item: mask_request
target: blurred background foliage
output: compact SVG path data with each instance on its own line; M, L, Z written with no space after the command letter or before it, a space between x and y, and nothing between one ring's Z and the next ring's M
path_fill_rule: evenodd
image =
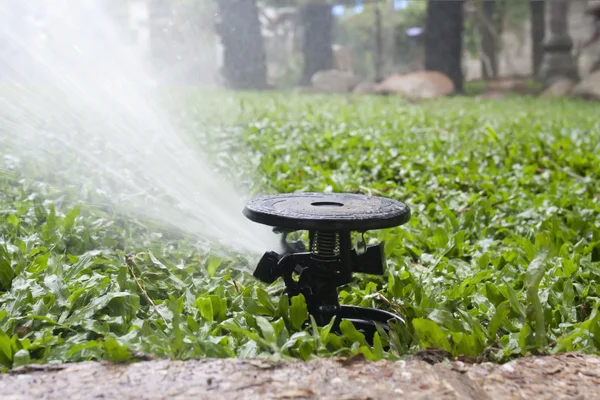
M428 30L428 11L452 3L462 8L462 21L455 21L461 29L450 36L460 35L461 46L451 50L460 58L461 73L467 82L488 79L520 77L537 78L544 41L549 35L550 2L542 0L455 0L442 2L435 0L216 0L108 0L111 8L121 15L124 27L131 31L132 40L154 59L161 76L168 80L183 80L187 83L226 84L238 89L290 88L308 84L314 71L325 66L355 74L363 81L373 81L392 74L424 70L426 63L425 38L432 30L443 31L445 24L452 24L450 15L438 21L431 21ZM569 14L564 19L574 45L572 50L576 58L581 55L581 44L592 35L593 19L584 16L588 0L568 0ZM331 54L306 55L319 41L308 37L316 29L323 41L331 42ZM435 40L433 54L446 51L452 41L447 32L435 37L449 38L445 41ZM578 63L580 74L586 75L593 60ZM587 58L596 58L597 50L589 50ZM132 13L138 15L138 22L132 22ZM322 11L307 13L308 8Z

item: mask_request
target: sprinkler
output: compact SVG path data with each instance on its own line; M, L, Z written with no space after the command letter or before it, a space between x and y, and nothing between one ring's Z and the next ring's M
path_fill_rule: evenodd
M377 324L388 331L390 321L404 322L402 318L389 312L372 308L343 305L339 304L337 288L352 282L354 273L384 275L385 262L384 243L366 245L363 234L369 230L392 228L404 224L410 220L410 209L404 203L386 198L356 194L334 193L294 193L259 197L248 202L243 212L246 217L255 222L273 227L274 233L282 234L282 254L272 251L264 253L254 272L254 277L268 285L282 277L286 288L284 293L291 297L303 294L306 300L308 311L320 326L327 325L335 316L334 330L338 331L341 320L348 320L369 339L373 337ZM289 242L286 236L295 231L308 231L308 247L301 241ZM355 247L352 242L352 231L363 235Z

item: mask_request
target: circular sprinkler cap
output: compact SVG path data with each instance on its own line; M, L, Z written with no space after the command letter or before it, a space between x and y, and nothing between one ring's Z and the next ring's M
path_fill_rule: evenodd
M243 212L246 217L255 222L287 230L349 231L363 232L369 230L391 228L404 224L410 220L411 214L409 207L404 203L387 198L357 194L337 193L293 193L259 197L248 202Z

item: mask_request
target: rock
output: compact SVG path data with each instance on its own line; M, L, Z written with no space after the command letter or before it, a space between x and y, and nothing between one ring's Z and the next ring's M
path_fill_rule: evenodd
M574 87L575 83L571 78L564 77L554 81L541 95L541 97L550 98L563 97L569 94Z
M352 73L344 71L334 70L323 70L325 71L320 71L314 74L311 80L313 89L321 92L334 93L341 93L350 92L360 82L360 78Z
M596 71L582 79L573 89L571 92L571 95L578 97L594 100L600 100L600 71Z
M353 92L356 93L374 93L376 92L377 84L370 82L361 82L354 88Z
M431 99L449 95L455 92L455 88L452 80L442 73L434 71L423 71L402 75L392 75L376 86L376 92L386 94L399 94L410 100Z

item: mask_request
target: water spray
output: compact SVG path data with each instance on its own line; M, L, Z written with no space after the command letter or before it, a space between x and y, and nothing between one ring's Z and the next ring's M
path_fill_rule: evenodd
M188 119L188 115L197 115L201 120L209 116L202 109L192 112L187 109L185 118L165 109L158 87L162 84L149 58L135 46L109 12L107 2L92 0L2 0L0 4L0 80L0 159L7 153L32 170L29 177L54 186L57 190L80 191L82 202L105 208L110 207L137 218L153 221L211 245L213 250L224 245L233 250L259 257L266 250L277 244L268 228L253 224L235 211L243 208L247 194L242 182L237 182L218 171L205 148L210 139L210 127L204 127L201 133L191 129L182 129L179 125L196 126L196 119ZM198 74L210 81L210 71L198 70ZM42 32L48 37L40 40ZM198 27L200 33L206 28Z

